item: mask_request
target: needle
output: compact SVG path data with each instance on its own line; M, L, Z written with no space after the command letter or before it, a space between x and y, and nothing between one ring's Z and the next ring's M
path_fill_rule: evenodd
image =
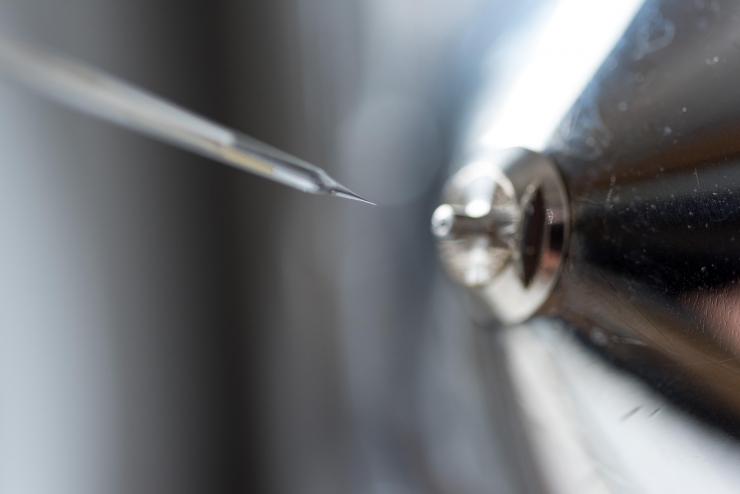
M245 171L253 173L305 192L322 195L330 195L359 201L371 205L375 205L334 180L322 169L236 131L215 123L81 63L49 53L38 48L0 37L0 73L37 90L56 101L97 117L162 140Z

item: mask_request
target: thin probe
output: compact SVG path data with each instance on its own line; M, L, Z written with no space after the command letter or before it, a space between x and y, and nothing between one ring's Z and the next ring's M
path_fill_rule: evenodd
M332 195L375 205L333 179L322 169L252 138L238 131L220 125L86 65L45 51L37 47L0 37L0 73L34 89L58 102L83 112L170 143L177 146L308 193L323 195Z

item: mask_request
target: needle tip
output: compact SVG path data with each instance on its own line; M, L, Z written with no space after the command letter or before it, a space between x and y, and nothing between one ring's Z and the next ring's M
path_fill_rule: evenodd
M370 205L375 206L376 204L351 191L351 190L339 184L336 184L331 188L330 193L335 196L358 201Z

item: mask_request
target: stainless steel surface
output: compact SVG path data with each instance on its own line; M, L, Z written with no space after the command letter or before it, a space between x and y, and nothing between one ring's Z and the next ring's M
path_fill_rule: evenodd
M647 380L690 412L701 416L735 435L740 433L740 399L738 394L740 357L737 285L740 271L735 245L740 238L740 223L735 212L740 194L740 168L736 161L740 96L733 76L740 68L740 55L734 33L740 9L734 2L682 3L648 1L641 9L562 121L542 152L556 162L568 190L571 234L562 275L544 311L571 322L598 349ZM442 258L448 266L457 264L457 279L475 289L463 268L499 266L506 250L499 247L490 252L461 247L460 240L442 240ZM495 320L508 321L498 313L528 302L525 295L511 290L491 290L482 296ZM481 132L469 134L465 146L474 149L492 138ZM485 118L498 114L484 105L477 112L477 128L487 128ZM544 299L508 322L521 322L534 313ZM522 253L522 243L508 248L512 260ZM488 278L496 279L498 269L489 269ZM481 238L481 234L466 234L468 238Z
M737 152L740 94L733 78L740 68L735 32L740 12L733 2L647 2L642 6L622 37L604 52L572 108L560 118L547 145L539 139L544 132L528 133L526 124L537 109L524 93L511 107L500 104L501 87L484 85L472 114L470 130L462 136L462 150L521 144L527 141L557 164L569 194L571 235L561 273L542 318L518 327L496 329L525 426L524 430L548 492L694 492L705 488L714 492L736 492L740 483L735 466L738 456L738 379L736 269L738 173ZM455 214L466 222L457 230L443 221L442 239L482 234L490 225L481 225L460 214L465 208L443 208L441 220ZM535 80L511 77L530 90L538 84L549 99L563 95L550 89L546 76ZM503 89L505 103L518 91ZM525 69L524 75L541 73L539 69ZM468 263L458 252L457 262Z
M473 155L465 165L451 177L443 195L444 203L436 209L432 217L432 230L437 238L440 256L450 275L472 293L478 303L484 306L488 321L508 325L523 322L544 309L558 278L569 229L568 200L562 180L553 162L542 155L521 148Z
M57 101L90 114L171 143L205 156L308 193L333 195L374 205L334 180L322 169L231 129L215 123L91 67L33 45L6 38L0 37L0 73L6 81L20 82Z
M740 126L740 89L735 80L740 67L737 34L740 5L730 1L694 2L649 1L561 125L548 150L561 168L572 202L572 232L567 261L559 287L559 313L598 347L684 406L734 434L740 433L740 359L738 301L740 218L737 213L740 195Z
M727 494L736 493L740 484L737 468L740 452L737 440L717 428L686 416L685 411L637 377L626 373L584 345L579 335L566 325L538 319L523 326L498 331L509 377L514 385L514 398L520 407L520 417L538 469L545 480L547 492L567 494L639 493L646 494L709 492Z

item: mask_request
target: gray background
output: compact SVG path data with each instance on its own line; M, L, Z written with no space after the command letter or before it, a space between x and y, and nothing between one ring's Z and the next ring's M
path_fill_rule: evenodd
M0 394L0 493L194 492L523 492L537 483L516 451L516 433L506 421L491 420L492 409L506 418L506 382L479 372L462 307L441 283L427 226L452 150L458 113L475 85L479 51L532 6L528 3L431 0L217 2L80 0L0 0L0 29L78 58L327 168L334 177L380 204L375 208L300 194L63 109L16 87L0 84Z

